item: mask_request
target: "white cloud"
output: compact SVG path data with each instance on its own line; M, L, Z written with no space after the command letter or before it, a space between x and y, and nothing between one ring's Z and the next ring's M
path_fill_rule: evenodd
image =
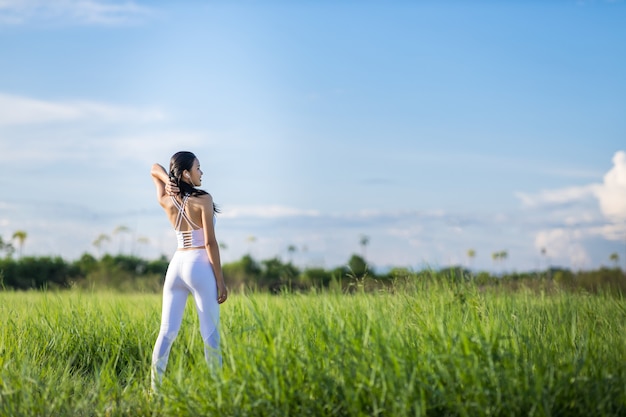
M516 197L522 202L523 206L530 208L534 208L542 206L549 206L572 203L579 203L588 200L592 197L596 198L603 214L609 221L616 222L621 222L626 221L626 152L618 150L612 158L613 166L604 176L602 183L596 183L559 189L547 190L543 190L537 194L532 194L520 192L515 193Z
M618 241L623 242L626 238L626 223L618 224L612 224L611 223L589 228L590 235L598 235L607 240L612 241Z
M617 222L622 222L626 221L626 152L622 151L618 151L612 159L613 165L612 169L603 177L603 184L595 189L595 194L599 201L600 207L602 212L609 220Z
M574 266L582 268L590 264L589 242L598 238L615 242L623 241L626 236L626 152L618 150L613 157L613 167L604 175L603 182L552 190L544 190L537 194L515 193L525 207L542 211L543 224L553 224L553 226L540 228L536 233L534 242L536 249L546 248L553 257L565 260ZM567 207L557 207L560 205L570 205Z
M588 211L580 211L582 212L577 211L577 212L569 214L563 214L562 219L563 223L568 226L576 226L582 224L590 224L597 221L597 216L592 213Z
M34 21L45 22L56 22L95 25L117 25L136 24L152 14L152 10L133 1L71 0L2 0L0 4L0 24L9 25L15 25L26 24Z
M182 149L194 149L211 144L211 140L207 138L207 134L201 132L189 131L174 130L170 131L161 131L127 135L113 136L101 141L100 145L102 152L112 152L116 155L149 164L159 161L168 162L168 158L176 152Z
M556 228L554 229L541 231L537 233L535 240L535 247L538 249L546 249L546 256L552 259L553 264L565 261L571 265L575 269L582 269L591 265L591 259L584 246L582 241L586 233L582 230L576 229Z
M64 102L48 101L0 93L0 126L43 124L48 123L74 122L82 120L105 122L147 122L165 119L164 113L157 109L141 109L124 106L118 106L88 101L70 101Z
M196 145L204 140L199 134L176 131L162 131L137 134L129 133L139 128L144 129L154 123L166 120L166 114L158 109L114 105L91 101L51 101L0 93L0 161L10 164L27 159L33 162L44 162L48 164L53 161L92 157L96 155L135 155L137 161L147 157L153 162L157 152L170 143Z
M515 195L522 203L525 207L536 207L544 205L564 204L578 202L594 196L599 185L597 184L589 184L589 185L569 187L561 189L549 190L543 190L537 194L531 194L520 192L516 192Z
M233 206L226 208L222 214L222 217L229 219L240 218L257 218L272 219L290 217L298 217L302 216L309 217L316 217L321 214L316 210L309 210L277 205L268 205L266 206Z
M414 239L422 233L424 229L423 225L411 225L413 226L398 228L392 228L388 229L389 236L392 236L409 239Z

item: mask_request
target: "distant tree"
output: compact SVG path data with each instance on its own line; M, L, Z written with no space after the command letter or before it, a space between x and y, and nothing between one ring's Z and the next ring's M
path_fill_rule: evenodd
M297 247L295 245L291 244L287 247L287 250L289 254L289 263L292 263L293 259L293 254L297 251Z
M246 254L238 261L223 264L223 271L225 279L228 284L229 289L238 290L242 290L247 286L254 288L260 286L259 279L261 272L261 266L248 254Z
M611 254L609 258L615 265L615 268L618 268L619 260L619 256L617 252L615 252Z
M21 255L22 257L24 243L27 237L27 232L26 232L22 230L15 231L12 237L13 240L17 240L19 248L18 254L21 259Z
M114 236L119 235L120 235L119 241L120 239L119 253L122 254L124 250L124 239L123 235L128 233L131 231L130 230L127 226L121 225L119 226L118 226L114 229L113 234Z
M322 268L309 268L302 271L301 278L302 282L306 284L310 287L319 288L327 288L333 277L331 272L326 270Z
M309 250L307 245L303 245L300 250L301 250L302 255L303 254L305 266L308 266L308 258L307 253L308 255L308 250Z
M473 259L474 259L476 255L476 251L473 249L469 249L467 252L468 260L469 258L469 263L468 267L471 269L473 263Z
M7 257L11 257L15 250L14 246L9 242L4 242L1 236L0 237L0 252L4 252L5 253Z
M544 247L542 247L540 251L541 254L544 259L545 257L545 269L547 272L547 277L550 281L551 277L552 279L551 274L550 261L548 256L547 249Z
M137 238L137 243L141 245L148 245L150 241L149 240L147 237L141 236Z
M505 250L501 251L500 250L499 257L502 262L502 272L504 272L505 265L504 264L508 257L508 252Z
M363 278L366 274L368 269L367 264L364 258L358 255L353 254L350 259L348 263L349 273L353 275L357 278Z
M493 252L491 256L492 256L493 263L494 267L494 269L496 265L500 258L500 252Z
M290 264L283 264L278 257L261 261L262 267L262 271L259 280L261 286L268 289L273 293L277 293L284 287L291 286L300 274L299 270Z
M81 258L74 262L74 266L78 269L83 276L87 276L90 273L96 270L98 266L98 261L90 254L86 253L81 256Z
M360 237L359 243L362 248L362 257L365 261L366 257L366 248L370 241L370 240L369 236L363 234Z
M508 256L508 252L504 250L503 251L493 252L492 254L492 258L494 265L494 269L498 262L499 262L503 264L505 260L506 260ZM504 266L505 265L502 265L501 272L503 272Z
M251 257L253 255L252 251L252 247L257 240L256 236L253 235L249 235L247 239L249 247L248 253Z
M110 237L108 235L104 234L100 234L92 243L96 248L98 252L98 257L99 255L100 257L103 244L110 241Z

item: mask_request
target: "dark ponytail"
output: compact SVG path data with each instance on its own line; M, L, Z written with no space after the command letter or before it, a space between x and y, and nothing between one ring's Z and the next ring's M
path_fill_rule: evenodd
M182 196L188 195L193 196L199 196L209 194L205 191L197 188L182 180L184 170L191 171L195 159L196 161L196 157L192 152L184 151L175 153L171 158L170 161L169 175L170 181L174 183L179 189L179 195ZM219 210L214 202L213 207L214 213L219 213Z

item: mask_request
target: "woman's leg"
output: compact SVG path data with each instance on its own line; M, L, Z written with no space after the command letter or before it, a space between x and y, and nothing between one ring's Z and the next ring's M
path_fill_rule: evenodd
M207 363L212 370L221 367L222 360L219 346L220 342L219 327L219 305L217 301L217 287L212 267L205 252L201 255L197 257L188 270L189 283L199 319L201 336L204 342L205 356Z
M173 343L180 329L182 321L187 298L189 294L189 290L181 280L179 266L173 259L168 268L164 285L163 293L162 314L160 330L154 348L152 356L151 385L155 390L161 382L162 378L167 366L170 351Z

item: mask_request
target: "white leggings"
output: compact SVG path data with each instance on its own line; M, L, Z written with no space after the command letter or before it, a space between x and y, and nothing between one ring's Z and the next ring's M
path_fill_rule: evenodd
M182 321L187 299L190 293L193 297L199 319L201 335L205 346L204 352L206 361L211 368L221 366L221 356L219 350L219 305L217 301L217 288L214 273L205 249L194 250L176 251L167 269L163 291L162 317L160 331L153 350L151 379L153 388L157 386L161 381L166 368L171 347L179 331Z

